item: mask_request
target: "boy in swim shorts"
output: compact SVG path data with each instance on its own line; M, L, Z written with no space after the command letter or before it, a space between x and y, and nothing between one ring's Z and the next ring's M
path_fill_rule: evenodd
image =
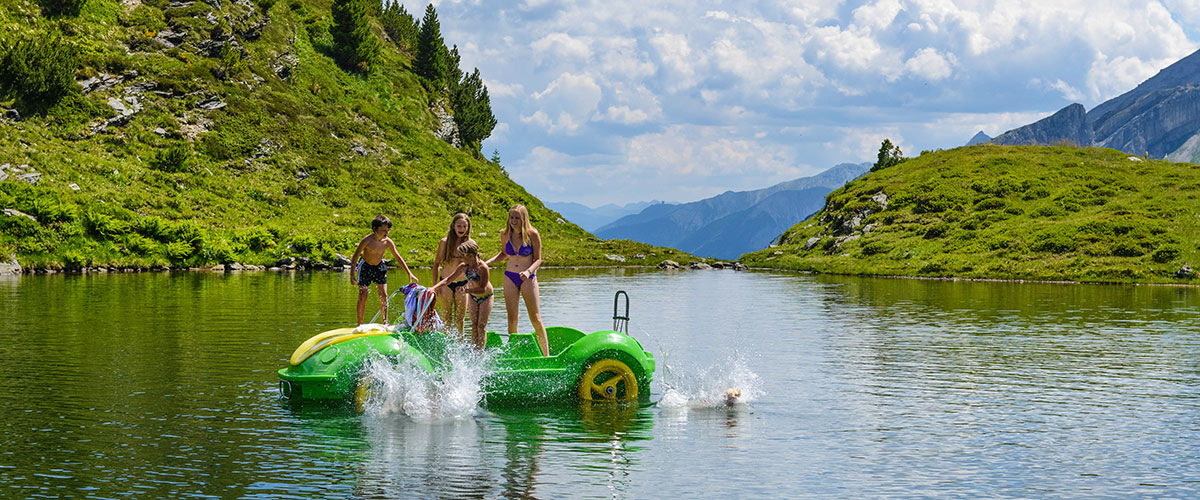
M369 293L370 284L375 284L379 295L381 315L384 323L387 323L388 314L387 301L387 264L383 259L386 252L390 251L396 260L408 275L411 282L418 282L417 278L411 271L404 260L399 254L392 240L387 236L393 224L385 215L378 215L372 221L372 233L364 237L360 242L350 261L357 262L351 269L350 275L351 283L359 288L357 307L357 324L362 324L366 300Z

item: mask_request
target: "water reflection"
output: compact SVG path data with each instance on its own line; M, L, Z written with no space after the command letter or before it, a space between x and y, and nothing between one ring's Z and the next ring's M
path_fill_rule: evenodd
M13 497L96 497L511 498L1087 497L1200 497L1200 289L1185 288L920 281L760 273L547 270L542 276L545 321L593 330L611 327L611 296L618 288L630 292L631 331L660 361L648 406L472 407L460 418L413 419L404 414L358 415L346 407L289 407L277 399L275 372L302 340L352 320L356 290L334 273L159 274L20 277L0 283L0 482ZM702 402L733 386L748 388L748 402L730 407Z
M539 486L600 486L617 495L627 491L631 468L638 466L638 442L650 439L653 423L653 413L644 406L589 402L583 405L551 406L531 408L499 408L481 411L475 417L434 420L416 420L404 415L364 416L355 424L347 410L294 410L314 437L336 440L343 455L333 458L351 465L355 498L400 498L410 496L442 498L534 498L559 496L553 492L539 492ZM567 449L578 458L568 477L560 459L548 469L543 463L546 453L560 453Z

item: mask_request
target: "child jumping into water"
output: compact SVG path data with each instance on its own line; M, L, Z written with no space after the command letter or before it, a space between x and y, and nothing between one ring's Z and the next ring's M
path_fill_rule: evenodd
M408 275L411 282L417 282L418 278L414 275L398 252L393 241L388 237L392 223L385 215L378 215L372 221L372 232L361 240L350 261L358 263L351 268L350 277L352 285L357 285L359 289L357 305L357 324L362 324L366 300L372 283L376 284L380 302L381 315L384 323L388 321L387 294L387 264L383 259L386 252L390 251L396 260Z
M490 275L488 265L479 259L479 247L474 241L468 241L458 246L456 252L461 256L462 262L442 281L449 284L450 277L463 273L466 283L458 289L460 293L465 292L468 301L467 311L472 323L472 341L477 349L484 349L486 342L486 328L494 303L494 290L489 280Z

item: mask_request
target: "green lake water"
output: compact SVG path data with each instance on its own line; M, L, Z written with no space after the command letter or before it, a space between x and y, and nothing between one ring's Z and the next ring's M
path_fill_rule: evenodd
M344 273L162 273L24 276L0 279L0 498L966 498L1200 498L1200 290L1192 288L960 282L836 277L734 271L540 270L545 323L592 331L612 327L612 294L623 289L632 297L630 331L659 359L649 406L567 405L473 409L448 415L289 406L278 397L276 372L300 342L319 332L352 324L356 291ZM729 408L715 402L727 386L743 389L745 402ZM504 331L504 304L499 292L489 327Z

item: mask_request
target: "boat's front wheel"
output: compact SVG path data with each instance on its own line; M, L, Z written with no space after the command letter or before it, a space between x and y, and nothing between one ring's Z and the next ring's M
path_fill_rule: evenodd
M611 401L622 400L635 400L638 395L638 386L635 374L625 363L614 359L602 359L594 362L586 369L580 380L578 389L579 397L584 400L607 400Z
M375 398L377 393L377 389L373 387L373 379L365 375L358 379L354 394L354 404L355 410L359 413L365 412L368 402Z

